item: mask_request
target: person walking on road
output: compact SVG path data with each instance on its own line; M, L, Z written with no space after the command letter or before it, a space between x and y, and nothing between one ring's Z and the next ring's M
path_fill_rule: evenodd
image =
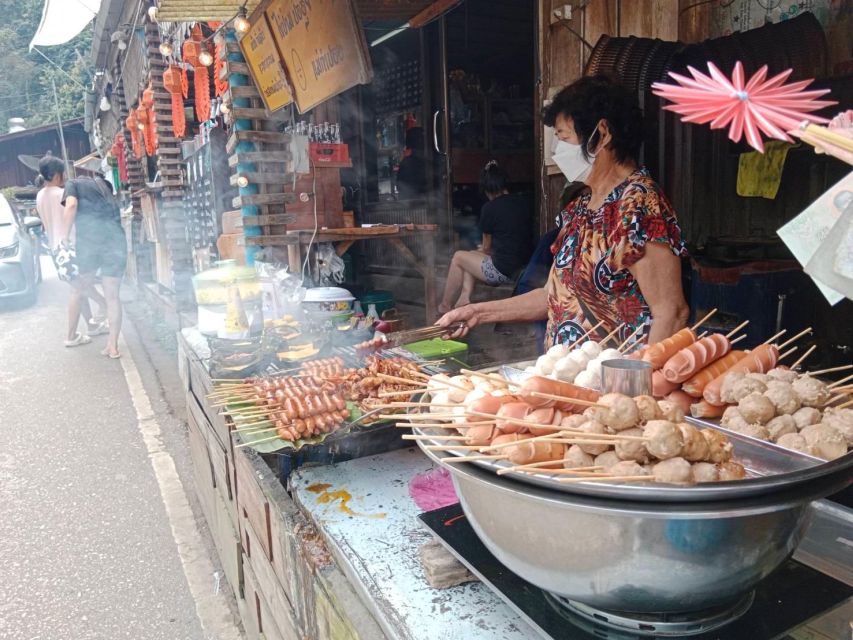
M62 201L65 208L59 236L62 242L69 246L71 229L76 228L75 251L79 276L73 282L72 296L69 305L69 339L76 333L75 314L79 314L84 294L93 283L96 275L100 273L106 303L109 334L106 347L101 354L115 359L120 357L118 341L122 323L122 309L119 294L121 281L127 264L126 238L120 219L120 211L110 184L100 176L95 178L84 177L71 180L66 183Z
M36 197L36 210L42 222L51 256L59 244L61 238L59 237L64 211L62 200L65 182L65 165L63 161L51 155L47 155L40 160L39 165L40 176L43 180L43 185ZM98 305L101 317L105 313L106 305L104 298L93 284L85 292L80 304L80 313L73 323L74 327L64 344L68 347L79 346L91 342L90 336L108 333L106 322L92 313L89 299ZM84 335L77 331L80 314L86 321L87 331ZM74 236L73 228L70 233L72 240Z

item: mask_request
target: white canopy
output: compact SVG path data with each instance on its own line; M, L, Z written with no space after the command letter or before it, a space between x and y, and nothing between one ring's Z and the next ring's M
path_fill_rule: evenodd
M101 4L101 0L45 0L41 21L37 30L30 44L30 50L35 46L51 46L63 44L71 40L83 30L97 15Z

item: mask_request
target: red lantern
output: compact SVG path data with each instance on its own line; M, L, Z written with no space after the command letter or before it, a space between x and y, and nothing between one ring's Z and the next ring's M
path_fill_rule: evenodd
M144 125L142 132L145 144L146 153L150 156L155 155L158 145L156 131L156 117L154 109L154 89L150 86L143 92L138 111L138 116L140 123Z
M165 87L171 95L172 117L172 126L175 138L183 138L186 132L186 123L183 105L183 88L181 68L176 65L171 65L164 73L163 79Z

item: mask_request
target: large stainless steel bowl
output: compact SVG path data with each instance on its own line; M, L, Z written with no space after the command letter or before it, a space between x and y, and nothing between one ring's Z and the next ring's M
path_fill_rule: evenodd
M808 503L850 483L848 473L828 475L798 488L749 499L691 503L658 503L594 498L557 492L496 476L493 472L468 464L449 464L451 474L464 511L481 540L507 568L540 588L595 607L628 612L657 612L692 611L733 601L768 575L794 551L807 525ZM438 463L447 454L424 451Z

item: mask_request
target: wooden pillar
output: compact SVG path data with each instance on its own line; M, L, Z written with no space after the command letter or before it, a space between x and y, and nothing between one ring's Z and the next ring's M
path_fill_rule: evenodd
M184 192L181 146L181 140L175 137L171 125L171 96L164 86L163 75L169 64L158 49L161 42L157 25L149 20L145 22L145 40L149 63L149 82L154 91L154 108L157 124L158 147L155 155L157 167L164 187L161 196L159 211L160 226L164 231L166 244L169 251L172 282L177 305L182 308L192 301L191 278L193 274L191 249L186 237L187 217L183 200Z
M228 116L232 129L227 145L229 164L234 172L230 182L239 187L239 194L233 201L233 205L243 215L247 264L252 264L263 246L268 258L284 262L287 258L284 247L295 240L286 235L287 225L295 220L295 216L287 213L287 204L295 202L295 194L285 192L286 183L294 177L286 171L290 157L290 137L277 130L284 114L267 114L233 31L226 35L226 45L223 49L225 57L222 73L229 81L228 100L232 109ZM241 176L249 182L242 187L238 181Z

